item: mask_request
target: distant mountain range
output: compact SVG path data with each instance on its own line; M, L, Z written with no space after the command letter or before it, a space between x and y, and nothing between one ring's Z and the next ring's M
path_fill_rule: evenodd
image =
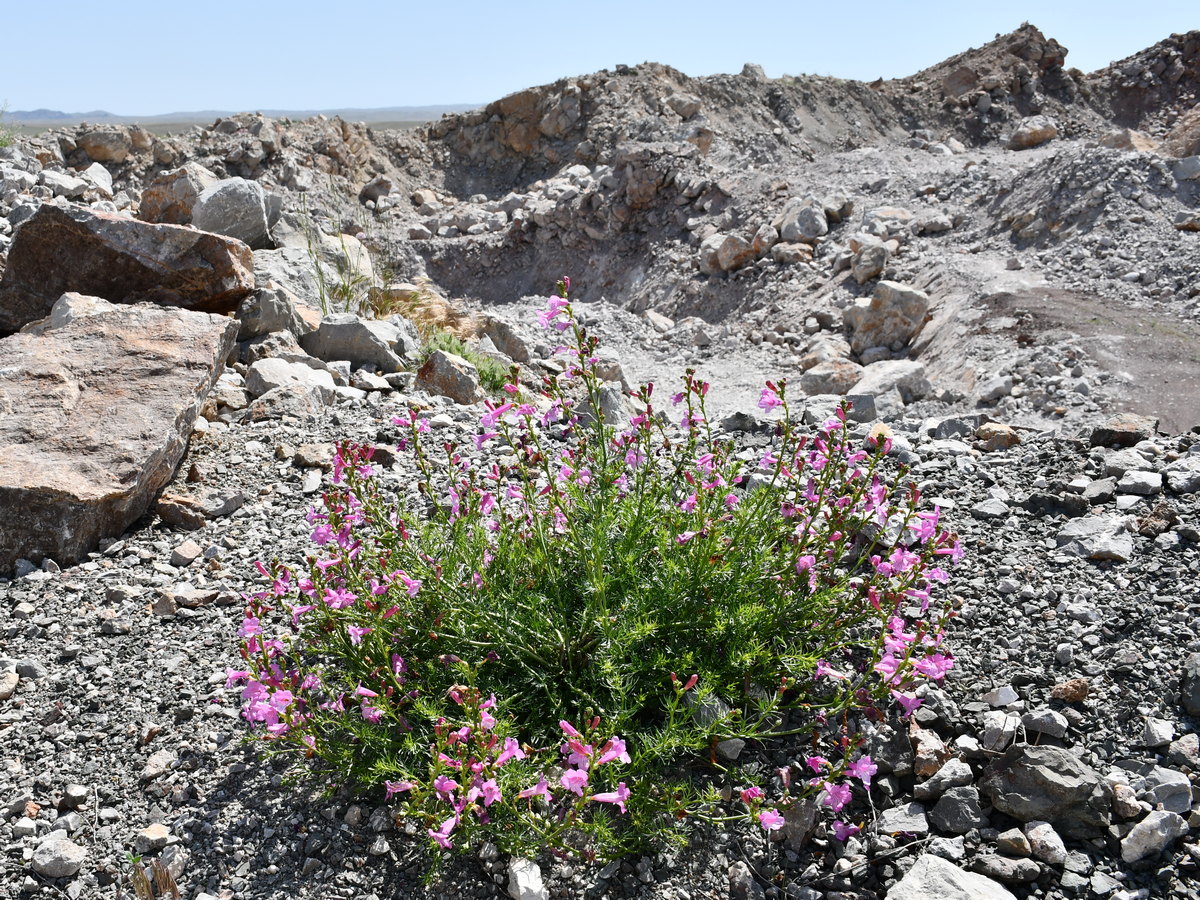
M188 111L146 116L131 116L112 113L104 110L70 113L45 108L32 110L13 110L5 113L4 118L13 123L25 125L57 125L87 122L120 124L207 123L219 118L237 114L231 111L213 110ZM447 104L449 105L407 106L383 108L349 108L318 110L259 110L265 115L276 118L304 119L318 114L365 122L428 121L439 118L443 113L464 112L482 104Z

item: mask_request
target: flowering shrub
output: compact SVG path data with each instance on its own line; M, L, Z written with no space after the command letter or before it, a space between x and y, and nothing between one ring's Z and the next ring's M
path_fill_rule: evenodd
M531 396L513 379L502 402L487 402L472 449L431 440L427 421L415 411L394 420L421 476L414 492L402 497L382 487L367 447L341 444L322 507L308 511L315 551L302 567L257 564L269 587L251 596L241 634L246 668L230 674L230 683L243 683L244 715L275 748L322 761L331 784L351 781L383 793L410 831L419 827L437 847L463 846L485 836L507 851L576 851L590 857L618 854L650 835L668 835L682 817L749 818L767 831L781 828L789 805L811 795L836 815L850 800L854 783L868 789L877 767L846 727L851 710L880 719L894 703L911 715L922 679L940 680L952 662L940 645L946 612L930 593L947 576L938 563L961 555L957 539L939 529L937 512L918 511L918 492L883 477L888 440L857 446L844 429L845 410L806 436L791 418L785 383L766 384L758 405L782 413L767 449L752 454L713 434L704 409L708 386L690 371L661 411L652 384L637 390L629 420L610 426L611 399L597 373L597 341L575 320L564 281L539 320L564 337L562 372ZM722 805L717 787L738 777L717 750L723 740L770 742L800 735L797 765L783 768L770 790L747 785ZM843 839L857 828L838 820L833 831Z

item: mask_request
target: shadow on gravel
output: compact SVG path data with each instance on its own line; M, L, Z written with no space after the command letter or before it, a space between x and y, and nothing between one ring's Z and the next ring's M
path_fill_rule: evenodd
M1182 433L1200 423L1200 326L1150 308L1130 308L1092 294L1048 288L1038 288L1027 291L997 293L982 299L993 313L1019 319L1012 331L1019 344L1050 344L1061 338L1084 338L1086 348L1096 363L1115 377L1104 388L1115 397L1114 412L1126 411L1160 418L1160 431L1170 434Z

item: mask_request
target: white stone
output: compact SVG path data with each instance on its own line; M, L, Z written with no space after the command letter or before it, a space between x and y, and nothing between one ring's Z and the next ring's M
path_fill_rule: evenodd
M510 861L509 874L508 895L515 900L548 900L549 894L543 883L540 868L533 860L522 858L514 858Z

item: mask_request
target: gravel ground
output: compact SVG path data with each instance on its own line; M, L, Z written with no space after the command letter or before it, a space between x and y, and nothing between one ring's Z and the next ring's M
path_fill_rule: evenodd
M425 842L396 830L385 807L339 794L325 798L314 780L290 778L246 741L235 692L225 689L225 667L235 665L241 593L254 585L253 559L299 559L307 542L305 473L290 462L298 445L346 437L375 442L402 399L340 407L317 421L218 426L196 437L180 472L192 483L170 487L244 496L241 508L189 535L147 520L87 562L59 573L34 572L0 587L0 670L18 672L16 694L0 706L2 896L112 897L132 851L164 860L188 897L484 897L504 894L508 860L455 856L431 885L423 884ZM896 426L912 445L913 476L962 537L968 555L949 586L959 613L949 639L959 665L916 718L926 733L939 735L978 775L1000 754L980 747L989 714L1057 713L1066 726L1059 738L1022 725L1019 740L1067 747L1101 774L1160 764L1188 781L1197 758L1194 727L1177 700L1185 657L1200 648L1192 628L1198 607L1197 493L1169 497L1180 521L1155 540L1128 533L1128 561L1082 559L1056 538L1068 520L1049 498L1087 503L1073 492L1103 476L1105 453L1073 439L1036 437L1008 450L983 454L957 439L933 440L911 419ZM542 860L549 896L710 897L877 897L927 847L971 861L987 856L1014 820L987 805L961 838L934 826L933 841L894 836L874 816L913 801L912 752L901 739L875 751L884 771L869 807L860 800L852 810L865 832L842 846L820 830L807 845L741 830L696 833L688 850L602 868ZM1087 887L1079 894L1063 865L1036 864L1036 881L1008 885L1017 896L1075 897L1108 883L1130 896L1197 897L1193 842L1133 866L1120 862L1119 841L1131 824L1124 820L1094 839L1068 842ZM55 879L36 874L30 860L52 832L65 832L86 855L78 876ZM1159 438L1142 446L1147 469L1166 469L1195 437ZM1091 517L1144 515L1154 500L1121 493L1085 512ZM447 430L473 427L474 411L431 400ZM1050 698L1053 687L1073 678L1087 679L1088 696L1076 704ZM1146 748L1146 721L1169 722L1170 739L1191 734L1191 741ZM764 765L798 760L804 748L774 747L754 751Z

